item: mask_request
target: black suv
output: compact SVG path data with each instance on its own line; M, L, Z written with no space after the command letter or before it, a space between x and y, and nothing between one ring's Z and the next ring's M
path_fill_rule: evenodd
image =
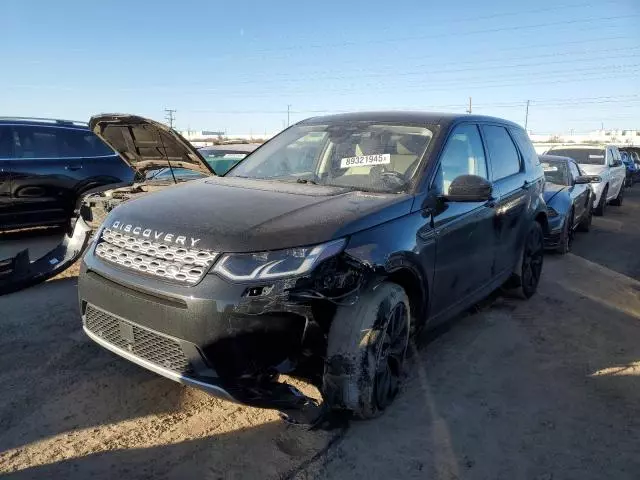
M543 261L543 237L548 225L543 194L544 176L539 160L524 130L516 124L492 117L396 112L349 114L308 119L289 128L246 157L225 176L211 176L125 202L110 212L84 257L79 278L79 296L84 330L94 341L121 356L163 376L250 405L277 408L297 420L314 421L323 409L291 386L277 381L280 373L303 374L320 388L326 408L349 410L364 419L379 414L390 404L398 390L410 335L462 312L505 283L527 298L536 292ZM121 116L92 120L91 128L118 152L126 152L122 131L134 138L148 127ZM177 136L172 148L185 165L199 160Z
M5 229L32 226L63 224L71 217L77 198L85 191L106 184L132 181L134 172L117 154L89 130L86 123L58 120L1 117L0 122L0 230Z

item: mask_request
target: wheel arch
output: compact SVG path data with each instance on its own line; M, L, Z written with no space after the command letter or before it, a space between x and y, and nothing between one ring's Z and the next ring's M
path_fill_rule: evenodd
M426 323L428 311L428 283L426 278L414 267L406 263L402 265L388 270L384 276L385 280L395 283L402 287L408 296L413 319L415 319L417 328L421 328Z

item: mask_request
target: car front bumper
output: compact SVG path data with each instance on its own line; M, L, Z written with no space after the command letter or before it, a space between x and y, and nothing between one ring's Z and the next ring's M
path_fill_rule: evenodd
M318 402L304 395L290 385L276 381L278 373L289 373L301 358L301 353L321 343L324 335L320 334L312 301L294 301L286 291L289 286L285 280L273 286L266 298L247 296L248 285L230 283L214 274L207 274L197 285L191 286L172 284L111 265L92 255L94 247L90 247L82 263L78 284L79 298L84 330L93 341L120 356L169 379L202 389L213 395L241 403L264 408L276 408L298 423L311 423L319 414Z

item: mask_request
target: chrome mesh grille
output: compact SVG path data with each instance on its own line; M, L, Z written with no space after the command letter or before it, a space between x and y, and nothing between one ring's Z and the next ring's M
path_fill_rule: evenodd
M87 329L107 342L159 366L166 368L181 374L188 374L193 372L192 366L183 352L178 342L174 340L128 322L96 308L89 304L86 308L84 322ZM127 338L122 334L126 332Z
M195 284L204 276L216 258L217 253L206 250L194 249L183 247L169 246L106 228L102 233L100 240L96 247L95 253L99 258L134 271L174 281L178 283Z

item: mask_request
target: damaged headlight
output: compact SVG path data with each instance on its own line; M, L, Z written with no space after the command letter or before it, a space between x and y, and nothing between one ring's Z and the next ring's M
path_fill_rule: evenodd
M233 281L240 281L270 279L301 275L310 272L320 262L341 252L346 244L346 239L340 239L314 246L293 248L283 250L241 254L236 253L223 255L214 267L213 272Z

